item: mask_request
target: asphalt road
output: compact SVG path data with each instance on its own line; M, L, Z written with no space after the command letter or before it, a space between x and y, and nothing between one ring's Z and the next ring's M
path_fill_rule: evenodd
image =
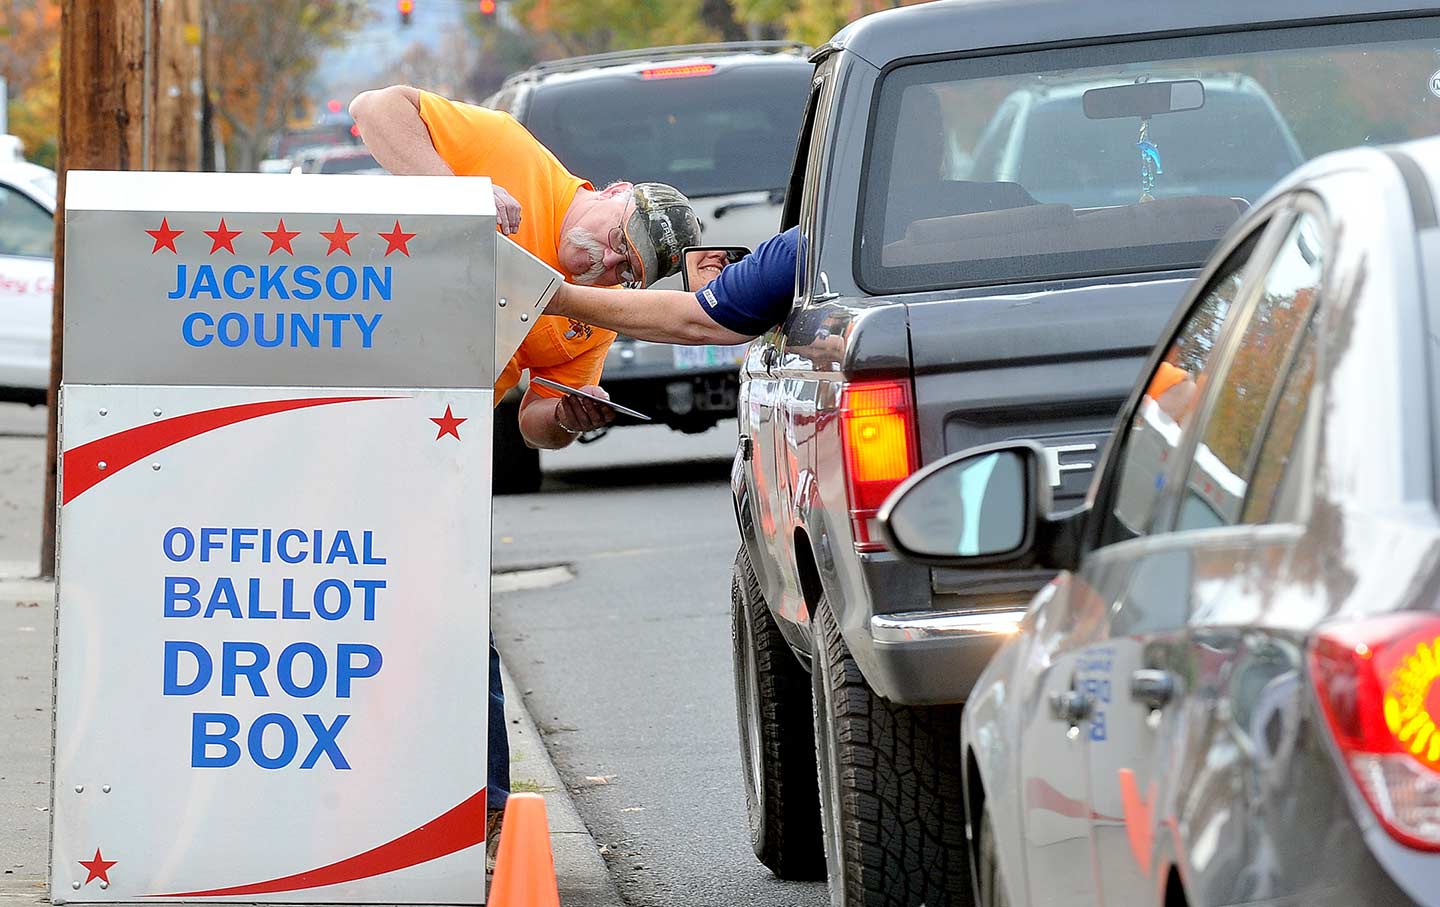
M552 588L500 594L492 608L499 646L559 769L629 905L795 906L828 904L822 883L780 883L752 856L746 825L734 710L729 611L730 573L738 540L727 483L737 423L730 421L704 435L687 437L654 427L618 430L596 444L547 455L545 487L540 494L495 500L496 568L568 563L576 571L574 580Z

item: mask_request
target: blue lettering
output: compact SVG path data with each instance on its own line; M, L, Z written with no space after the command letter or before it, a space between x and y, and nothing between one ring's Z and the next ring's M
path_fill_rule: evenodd
M323 686L327 678L328 670L326 660L318 646L307 642L296 642L288 646L282 651L277 660L277 677L279 684L287 695L298 698L307 698L315 695ZM304 686L297 685L294 676L294 659L302 654L308 656L310 663L310 682Z
M217 334L222 344L232 348L244 345L249 335L249 323L243 315L237 312L228 312L220 317L217 326ZM234 331L227 331L227 324L234 327Z
M168 618L173 617L194 617L200 612L201 604L198 597L200 582L193 577L167 576L165 580L164 607L164 616ZM179 602L185 602L185 607L180 607Z
M305 535L302 531L294 529L288 529L279 534L277 541L277 551L281 560L286 563L291 564L302 563L307 556L302 547L299 553L292 554L287 543L290 539L295 539L303 543Z
M375 313L372 320L367 323L364 317L361 313L354 313L352 316L361 332L362 338L362 348L367 349L372 347L374 331L382 317L382 313Z
M325 282L326 289L330 297L337 300L349 300L356 292L356 275L354 269L347 266L337 266L332 268L326 273ZM339 277L344 277L344 289L341 291Z
M378 557L373 554L373 531L369 530L362 531L362 563L366 565L385 565L387 562L384 557Z
M358 579L353 582L356 587L364 592L363 619L372 622L375 618L375 590L386 588L386 580L374 580Z
M339 530L333 540L325 560L326 565L333 564L339 559L343 559L346 564L357 564L357 559L352 540L348 530Z
M201 644L187 641L173 640L164 642L163 677L163 696L184 696L196 694L207 686L213 675L213 662L208 652ZM179 662L181 653L187 653L195 659L195 678L183 683L179 678Z
M260 673L269 665L270 657L268 650L263 644L248 642L227 642L222 643L221 688L221 695L227 697L236 696L236 680L239 675L248 678L252 696L268 698L269 694ZM242 664L238 657L242 654L249 654L254 658L248 663Z
M281 280L289 266L280 265L273 272L268 265L262 265L260 271L260 299L265 300L270 298L271 291L275 293L277 298L289 300L290 296Z
M284 313L273 313L276 326L276 331L273 339L267 339L264 333L264 326L267 319L264 313L257 312L254 316L255 325L254 330L255 341L257 345L266 348L272 348L280 346L284 338Z
M319 715L305 714L304 718L315 736L315 743L300 767L304 769L313 769L321 755L328 755L334 768L347 770L351 767L338 746L338 735L349 719L350 715L338 715L333 723L327 727Z
M197 335L195 331L195 325L199 323L211 328L214 328L214 321L208 313L199 311L188 314L182 324L182 338L193 347L205 347L213 340L213 334L207 333L202 337Z
M224 546L225 529L216 527L203 527L200 531L200 562L209 562L210 552L223 550Z
M336 698L350 698L352 680L373 677L381 670L383 660L380 650L373 645L363 644L340 643L337 647ZM356 655L364 657L364 663L358 665L353 661Z
M188 559L193 554L195 542L193 534L187 529L183 527L174 527L166 532L163 541L163 550L168 558L176 562L182 562ZM173 541L177 538L183 540L185 544L182 553L177 553Z
M233 584L233 580L229 577L221 577L216 580L203 617L207 619L213 618L217 611L224 611L237 620L243 617L237 594Z
M167 294L169 299L174 300L179 299L184 297L186 292L186 279L187 265L178 263L176 272L177 276L177 285L176 289Z
M298 732L292 721L285 715L276 713L267 713L258 717L251 727L247 738L249 754L254 762L263 769L277 769L282 768L292 762L298 749ZM281 752L275 757L269 757L264 751L264 733L271 726L279 727L282 738Z
M310 265L296 267L293 278L296 286L294 297L298 300L310 301L316 299L320 296L322 289L321 283L318 279L320 272L316 266Z
M392 267L386 265L383 270L383 281L376 267L367 265L362 268L362 278L363 282L362 299L366 301L370 301L372 289L379 293L381 300L390 301L392 297L391 291L392 285Z
M224 276L224 286L226 294L233 299L245 299L254 294L254 286L245 286L242 291L236 288L235 280L237 276L242 276L253 281L255 274L254 270L247 265L237 264L226 269Z
M347 313L325 313L322 317L332 325L332 348L343 348L343 325L351 316Z
M319 337L320 327L318 314L305 315L301 313L291 313L290 317L291 325L291 335L290 346L294 348L299 347L299 337L303 334L311 348L317 348L319 344Z
M297 611L294 608L294 579L285 577L282 581L282 619L310 619L310 612Z
M234 766L240 759L240 747L233 739L239 732L239 721L235 716L224 713L194 713L192 720L192 767L223 768ZM222 755L212 757L208 755L208 748L211 744L222 747ZM221 725L221 732L217 734L210 733L209 727L215 724Z
M351 602L351 595L350 588L344 581L336 579L326 579L319 583L316 588L313 596L314 610L322 619L334 621L343 619L349 610ZM335 609L331 610L326 607L327 590L334 588L338 591L338 603Z
M197 269L196 279L189 293L189 299L196 299L202 293L208 294L210 298L218 300L222 298L218 282L212 266L208 264L201 264Z
M261 582L259 578L253 577L249 579L249 598L248 619L274 619L278 616L275 610L265 610L260 607L261 589Z

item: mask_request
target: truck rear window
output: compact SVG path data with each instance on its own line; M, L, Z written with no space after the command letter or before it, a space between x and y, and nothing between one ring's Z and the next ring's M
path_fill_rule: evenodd
M713 72L688 77L643 79L639 73L608 75L543 85L536 89L524 114L525 125L573 173L599 186L618 180L669 182L691 198L784 188L788 178L813 67L799 60L792 65L769 63L746 66L719 64Z
M897 67L884 78L870 132L858 276L868 291L887 292L1196 267L1235 220L1279 179L1310 157L1353 145L1398 142L1440 132L1440 18L1288 28L922 63Z

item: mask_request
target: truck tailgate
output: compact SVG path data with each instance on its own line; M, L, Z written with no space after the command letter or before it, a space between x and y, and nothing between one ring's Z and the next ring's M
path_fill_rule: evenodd
M1131 392L1142 367L1189 284L1189 279L1176 278L1117 285L1071 287L1020 296L970 298L910 304L909 315L921 459L925 463L972 446L1020 438L1036 439L1050 450L1048 474L1057 511L1082 503L1119 408Z

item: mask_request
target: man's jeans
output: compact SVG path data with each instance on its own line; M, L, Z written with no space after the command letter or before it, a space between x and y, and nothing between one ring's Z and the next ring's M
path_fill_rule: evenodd
M489 690L487 810L504 810L510 791L510 757L500 667L500 656L495 646L493 632L490 637L489 652L490 677Z

